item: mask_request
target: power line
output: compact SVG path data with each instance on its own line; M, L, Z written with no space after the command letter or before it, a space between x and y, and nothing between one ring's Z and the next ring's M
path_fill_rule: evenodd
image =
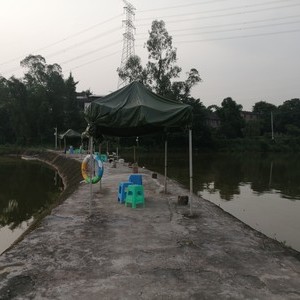
M276 1L272 1L264 3L255 4L239 6L226 8L220 9L209 10L193 13L187 13L174 15L162 16L159 18L182 17L180 16L193 15L203 14L219 12L229 11L237 9L242 9L256 7L267 5L275 3L280 3L283 1L281 0L274 0ZM296 6L300 5L299 3L295 3L288 5L280 6L280 8L290 7L292 6ZM146 20L153 19L153 17L148 17L146 18L136 19L137 22L140 21ZM268 9L275 9L278 7L272 7L270 8L265 8ZM289 0L285 0L285 2L287 1L291 1Z
M76 67L71 68L71 70L77 69L87 65L95 62L101 60L105 59L105 58L113 56L120 53L120 51L115 51L117 52L114 52L96 59L89 61L80 65L74 66Z
M94 53L105 49L110 47L121 43L121 40L119 40L101 47L85 53L67 60L63 61L64 62L58 63L61 65L66 64L75 60L80 59L84 57ZM11 69L0 73L3 75L5 75L13 72L18 71L22 69L21 67L16 67L18 68ZM109 54L108 56L110 56ZM99 59L101 59L100 57ZM119 51L118 52L119 54Z
M176 41L176 44L191 43L205 42L216 41L228 40L239 39L249 38L254 37L258 37L267 36L284 34L300 32L300 29L294 29L296 30L291 30L275 32L263 33L259 34L245 35L236 36L221 38L217 38L203 39L197 40L193 39L193 40L180 41ZM138 44L137 47L142 47L145 45L142 45Z
M216 41L227 40L236 39L240 39L254 37L258 37L267 36L284 34L291 33L300 32L300 29L294 29L296 30L291 30L275 32L263 33L259 34L245 35L229 37L221 38L214 38L208 39L194 40L180 41L176 41L176 43L194 43L199 42Z
M105 24L109 22L122 16L122 14L120 14L106 20L95 24L88 27L87 28L80 31L76 33L70 35L58 41L48 45L38 50L38 51L45 50L45 49L53 46L63 42L67 40L75 37L91 30L95 28Z
M176 8L188 7L201 5L214 3L217 2L224 2L229 0L213 0L211 1L201 2L186 4L179 5L173 6L164 7L151 9L145 10L139 10L139 13L149 12L156 11L167 10L171 9Z
M84 57L88 55L92 54L99 51L110 47L121 43L123 41L119 40L114 42L113 42L109 44L96 49L90 51L83 54L67 60L60 63L61 64L65 64L73 61Z
M176 37L179 36L186 36L191 35L206 34L210 34L227 32L238 31L242 31L252 29L259 29L269 27L279 26L284 25L288 25L300 23L300 20L296 21L294 21L281 23L269 24L264 24L257 26L243 27L230 29L218 30L200 32L194 33L196 32L178 34L172 35ZM184 29L172 30L172 32L181 31L191 30L191 31L196 29L194 28L190 28L188 29ZM139 38L136 40L141 40L145 38ZM239 24L243 25L245 24L241 23Z
M41 48L40 48L30 52L35 53L45 50L58 44L62 43L70 39L80 35L93 29L97 27L105 24L109 22L122 16L122 14L118 14L120 15L117 15L104 21L98 23L88 27L80 31L73 34L69 35L62 39L47 45ZM0 66L13 62L17 61L25 57L23 56L19 56L4 62L0 63Z
M105 49L121 43L121 40L117 40L119 41L116 41L101 47L90 51L80 55L64 61L58 64L62 65L65 64L66 64L75 60L80 59L84 57L94 53ZM11 69L0 73L3 75L5 75L13 72L18 71L22 69L21 67L16 67L18 68Z
M116 31L121 29L121 27L119 26L110 30L92 37L83 41L76 43L68 47L53 53L52 53L48 55L47 54L47 58L51 57L56 56L69 50L74 48L79 47L87 43L95 41L95 40L108 34Z
M300 5L300 3L295 3L297 4L290 5L280 6L262 9L256 10L250 10L241 12L237 12L225 14L208 16L201 16L201 20L206 19L218 18L223 17L238 15L243 15L251 13L255 13L259 12L285 8L291 7L298 6ZM169 20L168 23L175 23L184 22L188 21L199 20L198 16L197 18L178 19L174 20ZM140 24L137 26L141 27L145 26L149 26L148 22L144 24ZM188 16L192 15L189 13L185 13L187 14L183 14L180 16ZM165 18L169 17L167 16L163 17ZM201 13L202 12L198 13L201 14Z
M177 36L185 36L192 35L185 31L190 30L239 25L244 25L277 20L281 20L299 17L300 15L294 15L296 16L291 16L279 18L273 18L262 20L228 24L203 26L198 28L178 29L172 31L182 31L185 33L174 35ZM176 41L176 43L190 43L210 41L223 40L235 39L273 35L297 32L300 30L296 29L294 30L289 30L283 31L248 35L219 38L204 39L198 40ZM76 43L63 49L50 54L47 57L55 56L69 50L80 46L84 44L95 40L100 37L110 33L120 28L119 26L112 29L94 36L91 38L86 39L81 42ZM107 20L96 24L78 32L68 36L65 38L35 51L44 50L88 31L100 25L102 25L122 15L118 15ZM263 24L260 26L254 26L241 29L235 28L236 29L220 30L202 32L202 34L206 34L226 32L240 30L244 30L284 25L299 23L299 21L291 21L291 22L268 24ZM300 3L282 6L279 6L257 10L250 10L242 12L211 16L204 16L200 19L205 19L212 18L258 12L267 11L273 9L277 9L296 6L300 5ZM65 64L77 60L94 53L118 44L122 41L116 41L111 43L77 56L64 61L60 64ZM77 66L73 69L79 68L83 66L116 54L120 52L118 51ZM263 3L256 5L249 5L237 7L238 9L264 5L281 2L278 0L276 1L270 1L267 3ZM189 18L184 20L173 20L167 22L169 23L174 23L193 20ZM207 2L193 3L188 4L187 6L192 6L200 4L208 4L208 0ZM20 67L3 72L6 73L17 71L21 69ZM214 1L210 1L209 3L214 2L222 2L227 0L218 0ZM191 14L176 15L178 16L190 16ZM5 62L0 65L3 65L9 62ZM174 8L178 8L182 6L172 7ZM16 59L8 61L11 62L16 60ZM150 11L159 9L151 9ZM222 10L214 10L218 12ZM168 17L175 17L174 15ZM207 12L200 12L202 13L208 13Z
M211 0L213 1L199 2L187 4L189 3L180 5L163 7L151 9L145 10L139 10L139 13L142 13L156 11L169 10L175 8L184 8L188 7L201 5L206 4L212 4L216 2L226 2L229 0ZM292 0L276 0L278 1L273 1L265 3L258 4L261 5L266 5L270 3L277 3L289 1L294 1Z
M294 16L289 16L278 18L260 19L260 20L241 22L230 23L224 24L208 25L197 27L186 28L178 29L173 29L170 31L174 32L178 31L195 30L211 28L225 27L239 25L244 25L260 23L272 21L285 20L287 19L298 18L300 17L300 15L292 15ZM137 36L147 34L144 32L140 33L136 33ZM294 21L297 22L299 21ZM261 24L264 25L266 24Z

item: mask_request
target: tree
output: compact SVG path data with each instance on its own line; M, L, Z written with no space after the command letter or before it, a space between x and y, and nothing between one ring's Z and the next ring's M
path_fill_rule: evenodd
M192 124L194 141L193 141L195 146L197 147L204 146L210 146L212 143L212 136L211 131L207 123L207 120L211 112L206 108L200 100L201 99L196 99L192 97L187 97L187 98L183 100L183 102L193 107L193 119Z
M165 27L164 21L158 21L156 20L152 22L151 30L149 34L149 38L146 44L147 49L149 54L148 55L149 60L146 67L148 76L148 83L156 93L164 96L168 96L171 90L171 79L179 77L180 71L181 73L181 68L175 65L177 58L176 49L173 48L172 43L172 37L168 33Z
M8 81L8 84L11 97L9 105L10 118L11 126L13 129L14 134L17 143L22 144L27 144L30 142L31 132L29 114L28 107L28 103L29 99L25 84L20 80L13 77Z
M189 104L194 107L194 112L197 116L193 120L194 139L197 144L204 140L207 143L210 139L210 132L206 125L206 121L205 117L206 113L205 108L198 98L197 100L191 97L191 90L201 79L198 71L193 67L187 74L187 78L185 81L175 80L180 77L181 69L177 64L177 51L172 44L172 38L166 29L164 21L158 21L156 20L152 22L151 30L146 45L148 52L148 62L144 68L141 64L141 59L137 56L131 56L128 60L123 68L117 70L119 77L123 80L134 81L138 81L142 83L152 91L162 96ZM182 141L183 137L182 132L177 132L175 140L178 146L178 140Z
M118 68L117 70L119 77L123 80L127 80L127 78L129 82L138 81L142 83L146 84L146 73L141 64L141 60L139 56L135 55L134 55L130 57L129 58L125 64L124 68Z
M39 55L29 55L19 63L21 66L28 69L27 73L25 73L24 78L25 83L26 81L27 86L34 88L34 87L45 86L46 84L46 63L45 58Z
M10 110L11 100L11 96L9 87L8 82L5 78L0 76L0 143L4 144L5 143L9 143L13 142L14 138L14 131L11 125L11 114Z
M26 70L23 78L19 79L12 77L8 80L0 76L0 130L1 138L0 142L4 143L7 142L25 144L27 145L39 143L44 144L53 140L53 128L57 126L61 132L73 126L76 129L82 127L83 117L80 113L76 98L76 83L71 74L66 81L63 77L61 67L57 64L48 65L43 57L39 55L30 55L20 62Z
M53 127L58 127L64 130L65 88L61 67L57 64L49 65L46 64L46 60L40 55L30 55L21 61L21 66L27 69L23 80L28 92L28 105L27 103L29 124L31 129L31 140L33 141L42 143L53 137Z
M194 85L201 81L199 73L195 68L191 69L186 80L184 81L173 81L180 76L181 68L176 65L177 59L176 48L173 48L172 42L172 38L167 32L164 21L158 21L156 20L152 22L151 30L149 33L149 38L146 43L146 45L148 52L148 61L144 69L141 64L141 59L137 56L130 57L123 69L118 69L118 74L122 80L128 79L131 82L136 80L141 82L153 91L161 95L173 99L180 100L189 99L191 90Z
M76 86L79 82L75 82L73 77L71 73L70 74L67 80L65 80L65 96L66 94L65 103L65 109L64 126L66 129L71 128L76 128L78 129L83 127L83 119L84 121L83 115L80 114L78 103L76 97Z
M199 82L201 82L201 79L199 73L196 69L192 68L187 74L188 74L188 78L184 81L177 81L172 83L171 91L174 99L185 102L186 101L191 97L191 91L192 87L196 85Z
M243 119L241 115L242 107L242 105L237 104L232 98L228 97L228 98L224 99L221 104L221 108L218 108L216 112L220 119L221 124L220 125L220 133L226 137L229 138L235 138L242 137L242 130L245 125L245 121Z
M287 131L291 131L292 127L294 132L298 129L300 129L300 99L296 98L290 100L284 101L284 103L278 107L278 112L276 116L275 122L277 130L281 132L286 133Z
M271 132L271 113L276 113L277 109L277 107L273 104L263 101L262 101L255 103L255 104L252 109L253 113L257 114L259 121L260 134L263 134Z

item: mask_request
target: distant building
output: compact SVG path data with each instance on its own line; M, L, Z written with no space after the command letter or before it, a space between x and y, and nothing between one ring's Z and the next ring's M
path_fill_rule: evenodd
M206 123L209 127L214 128L219 128L221 124L221 121L216 112L211 112L208 116L206 120ZM255 121L259 120L259 114L247 111L242 111L241 114L242 118L244 119L246 123L250 121Z
M97 99L101 98L104 96L94 95L90 95L85 92L81 92L76 94L76 100L77 98L79 108L83 111L84 111L89 107L90 103Z
M217 112L211 112L208 116L206 120L206 123L209 127L214 128L218 128L220 127L220 123L221 123L220 119L216 113Z
M242 111L241 114L242 118L246 121L244 122L255 121L259 120L259 115L257 113L246 111Z

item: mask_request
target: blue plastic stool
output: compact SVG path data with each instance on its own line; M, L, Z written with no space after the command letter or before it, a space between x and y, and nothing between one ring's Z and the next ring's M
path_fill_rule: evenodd
M139 204L143 204L143 207L145 207L144 191L144 187L141 185L132 185L132 184L128 186L127 193L125 200L125 205L126 207L129 202L132 206L132 208L136 208L136 205Z
M118 196L118 200L120 203L124 203L125 201L126 196L127 194L127 190L129 185L132 185L132 182L120 182L119 185Z
M129 176L129 180L128 181L132 182L132 184L138 185L142 185L142 175L138 174L132 174Z

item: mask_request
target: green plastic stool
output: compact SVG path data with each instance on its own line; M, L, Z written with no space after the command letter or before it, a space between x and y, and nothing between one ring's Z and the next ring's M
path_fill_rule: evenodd
M125 205L126 207L128 203L131 203L132 207L132 208L136 208L136 204L143 204L143 207L145 207L144 192L144 187L141 185L129 185L127 189L127 193L125 201Z

